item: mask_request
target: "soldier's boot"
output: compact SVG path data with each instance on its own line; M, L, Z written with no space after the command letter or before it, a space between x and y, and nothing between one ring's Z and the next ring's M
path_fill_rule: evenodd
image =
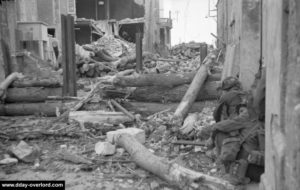
M230 164L229 168L229 172L225 177L228 181L235 185L246 184L248 184L250 181L250 179L246 177L247 167L248 169L248 163L246 160L242 159L240 160L238 160Z

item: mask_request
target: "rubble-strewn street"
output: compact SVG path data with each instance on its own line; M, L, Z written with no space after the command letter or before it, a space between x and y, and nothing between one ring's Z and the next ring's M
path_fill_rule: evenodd
M43 117L9 118L2 117L1 120L7 127L2 128L1 137L3 144L1 156L11 151L11 145L18 143L17 139L30 143L30 146L39 148L39 154L35 155L31 162L25 163L21 160L17 163L10 163L1 165L1 180L46 180L66 180L66 187L73 189L173 189L173 187L152 174L142 169L135 164L130 156L122 147L116 147L114 155L97 155L95 151L95 144L99 142L104 142L105 137L99 126L87 126L85 131L82 130L78 123L73 122L56 124L56 129L48 130L44 127L52 120ZM145 145L149 151L158 156L171 162L174 162L203 173L219 177L221 173L214 164L210 158L205 155L205 150L203 146L185 145L175 145L171 143L177 140L172 134L174 133L171 127L166 124L170 114L166 112L153 115L141 123L140 128L147 132ZM206 102L205 114L200 115L201 126L208 126L212 120L210 118L212 106L215 106L215 102ZM118 125L114 128L120 128Z
M300 40L299 29L300 1L293 0L83 0L0 0L0 190L5 189L106 190L271 190L300 190L300 141L299 135L300 97L299 68Z

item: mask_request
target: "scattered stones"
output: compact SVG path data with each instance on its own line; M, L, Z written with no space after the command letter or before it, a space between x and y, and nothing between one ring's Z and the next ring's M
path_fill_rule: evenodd
M139 142L143 144L144 142L145 144L145 139L146 139L145 135L145 131L141 129L135 128L127 128L125 129L120 129L115 131L111 131L107 133L107 141L113 144L115 143L115 141L116 137L122 134L128 134L134 136Z
M210 170L210 173L216 173L218 171L216 170L218 169L214 168Z
M67 145L63 144L64 145L60 145L60 149L65 150L67 149Z
M97 144L96 142L95 149L96 154L102 155L106 156L115 154L116 150L116 146L108 142L98 142Z
M125 151L124 148L117 148L116 151L118 155L122 156L123 155Z
M26 142L22 141L16 146L15 145L11 146L10 151L20 160L24 162L30 163L35 161L40 155L40 151L38 147L33 147L27 144Z
M4 159L0 160L0 165L6 165L18 163L18 160L15 158L11 158L9 155L5 154L4 157Z
M155 189L159 188L159 185L156 181L152 181L150 184L151 189Z

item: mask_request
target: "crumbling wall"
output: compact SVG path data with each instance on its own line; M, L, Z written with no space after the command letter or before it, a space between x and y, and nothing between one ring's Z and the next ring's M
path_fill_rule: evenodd
M130 18L132 19L137 18L144 17L145 13L145 10L143 4L142 5L141 1L131 0L121 0L123 1L117 0L110 0L110 15L111 19L121 20L126 18Z
M102 20L106 19L106 15L105 17L106 11L105 9L107 1L103 1L102 0L103 4L98 4L101 2L97 0L77 0L76 3L76 14L78 18L82 18L98 20Z
M17 20L23 22L29 22L33 21L34 22L38 20L37 0L18 0L17 3L17 16L18 14Z
M226 72L223 76L223 78L227 76L239 76L241 82L243 86L246 90L249 90L253 82L259 67L259 63L261 52L261 43L260 36L261 30L260 26L261 20L261 8L260 4L261 0L219 0L217 5L218 13L218 35L226 44L226 53L224 69ZM219 47L222 47L220 43L219 41Z
M261 0L242 0L242 13L241 32L240 37L241 35L240 46L240 80L242 84L245 89L249 90L255 79L255 75L259 69L259 64L261 56L261 37L260 39L261 33Z
M242 11L241 6L242 0L237 1L235 0L219 0L217 7L218 11L218 21L217 26L218 30L218 35L226 44L226 57L227 61L225 64L224 69L227 72L223 74L223 78L229 76L238 76L240 72L240 51L241 29L241 25ZM220 41L219 42L219 47L224 47Z

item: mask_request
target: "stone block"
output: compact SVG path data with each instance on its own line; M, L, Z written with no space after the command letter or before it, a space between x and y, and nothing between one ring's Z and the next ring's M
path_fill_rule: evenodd
M112 144L109 142L99 142L95 144L95 150L96 154L102 155L106 156L115 154L116 150L116 146Z
M20 160L28 163L33 162L39 157L40 153L40 152L39 148L30 146L26 142L22 141L16 146L15 145L11 146L10 151Z

